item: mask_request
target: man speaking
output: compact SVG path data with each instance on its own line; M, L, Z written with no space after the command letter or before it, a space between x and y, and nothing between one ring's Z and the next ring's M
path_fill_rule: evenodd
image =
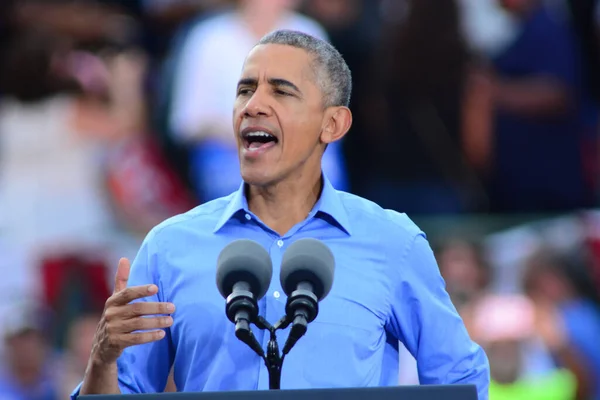
M299 32L277 31L264 37L249 53L238 84L233 119L244 183L237 192L200 206L155 227L146 238L131 268L127 259L119 262L114 294L107 300L83 382L73 395L162 392L173 365L175 382L179 392L268 389L268 372L261 358L235 337L234 326L224 313L224 301L215 284L216 261L222 249L236 239L250 239L259 243L270 253L274 275L278 275L283 253L292 243L303 238L318 238L332 250L336 264L335 281L329 295L319 306L319 315L285 359L281 380L282 389L302 388L386 386L398 384L398 340L416 357L421 384L476 384L480 399L488 399L489 365L483 350L470 339L446 292L433 255L424 234L406 215L384 209L362 198L335 190L321 171L321 159L328 144L340 140L350 129L353 116L348 108L351 92L351 74L341 55L330 44ZM266 320L274 322L284 315L286 300L279 281L274 279L258 307ZM254 335L264 347L270 336L259 330ZM286 330L278 338L285 341Z

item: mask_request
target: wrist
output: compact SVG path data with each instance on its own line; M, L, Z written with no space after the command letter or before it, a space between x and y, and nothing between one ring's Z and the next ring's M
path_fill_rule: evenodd
M116 394L120 393L118 383L118 375L117 362L107 362L93 353L92 353L85 372L83 381L79 395L100 394Z
M113 368L116 369L117 364L117 360L108 359L101 354L101 352L93 350L90 357L88 364L88 369L99 370L109 370Z

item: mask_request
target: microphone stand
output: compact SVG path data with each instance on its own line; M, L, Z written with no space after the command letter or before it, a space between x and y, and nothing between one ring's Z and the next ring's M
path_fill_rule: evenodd
M268 371L269 377L269 390L279 390L281 381L281 372L283 363L285 356L291 348L289 349L281 355L279 349L276 334L276 330L285 329L293 321L286 316L281 319L273 326L261 316L258 316L254 322L254 323L259 329L268 331L270 336L267 346L267 352L258 351L255 346L248 344L263 360Z
M268 371L269 377L269 389L274 390L279 390L280 388L282 364L285 356L280 356L279 347L277 342L276 333L277 328L273 326L261 316L258 316L254 324L260 329L269 331L270 337L267 347L266 355L262 356Z
M264 362L269 374L269 390L280 390L282 364L285 357L297 342L306 332L308 323L314 319L318 311L317 298L312 294L302 290L298 290L293 293L293 298L289 299L286 308L286 316L283 317L273 326L261 316L259 316L254 302L250 301L246 298L242 299L244 303L235 304L228 301L228 314L232 315L242 306L246 307L255 306L249 310L253 313L245 313L236 326L236 337L249 346ZM270 336L266 354L248 326L253 322L257 328L268 331ZM280 353L276 335L276 330L285 329L293 323L289 336L284 346L282 354Z

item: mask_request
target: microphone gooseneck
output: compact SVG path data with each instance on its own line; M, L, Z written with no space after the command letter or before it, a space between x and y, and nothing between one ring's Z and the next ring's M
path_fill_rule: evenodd
M291 321L292 326L288 337L282 351L284 355L288 353L296 343L307 331L308 323L312 322L316 317L318 313L318 299L314 293L313 285L309 282L303 281L298 284L298 288L291 294L286 305L286 314Z

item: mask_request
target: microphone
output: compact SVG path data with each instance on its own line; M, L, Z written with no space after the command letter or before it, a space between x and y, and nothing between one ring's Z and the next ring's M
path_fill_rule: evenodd
M235 334L237 338L247 344L260 356L264 356L264 351L254 336L249 325L258 318L258 302L266 293L270 285L272 274L272 263L268 252L257 242L245 239L230 242L220 253L217 262L216 282L219 292L226 300L226 314L229 320L235 324Z
M307 325L315 319L318 313L318 302L324 299L331 290L334 275L335 263L334 257L330 249L322 242L316 239L307 238L298 240L289 246L283 256L280 275L281 286L288 297L286 305L286 317L288 324L292 321L292 327L288 338L283 349L283 355L287 354L299 339L306 333Z

